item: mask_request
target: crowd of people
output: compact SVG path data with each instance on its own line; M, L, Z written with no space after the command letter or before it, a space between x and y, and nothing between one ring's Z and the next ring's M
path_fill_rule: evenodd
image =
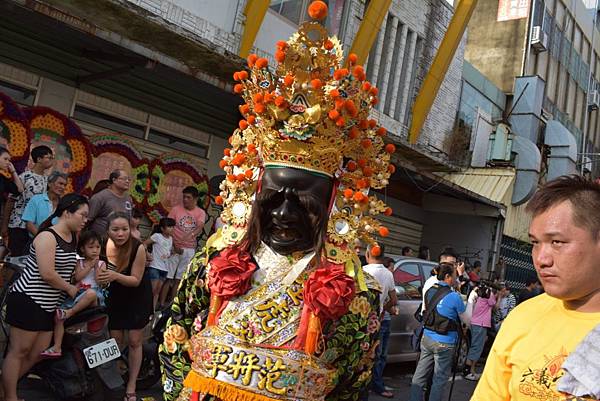
M150 236L144 239L139 227L144 214L134 207L129 191L131 179L125 170L115 170L96 189L90 198L74 193L65 194L67 175L53 170L54 158L51 148L39 145L31 150L33 167L18 176L10 162L10 155L5 148L0 148L0 168L11 172L12 181L0 175L0 195L6 198L2 223L2 236L10 256L23 256L24 270L11 288L7 298L7 322L10 326L10 343L2 368L2 381L6 401L17 401L17 381L42 358L61 357L64 321L90 306L106 306L110 334L121 346L128 345L129 369L125 400L136 401L136 382L142 361L143 328L148 324L158 303L162 306L170 303L185 268L194 254L198 236L203 229L207 214L196 205L199 195L195 186L183 189L183 204L172 209L168 217L161 219Z

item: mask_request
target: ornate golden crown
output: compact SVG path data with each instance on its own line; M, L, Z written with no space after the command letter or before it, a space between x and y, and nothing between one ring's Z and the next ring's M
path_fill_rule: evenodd
M333 260L341 260L354 251L354 242L358 239L374 244L371 234L387 235L387 229L381 227L371 216L381 213L391 214L391 210L375 197L368 195L369 188L384 188L395 167L389 163L391 154L395 151L394 144L384 144L386 130L369 117L370 108L377 103L377 89L366 81L365 69L356 63L356 55L349 54L347 66L343 66L343 51L337 38L328 36L326 29L318 22L326 16L327 11L324 2L316 1L309 7L309 13L315 21L305 22L287 42L278 41L275 55L278 65L274 70L269 69L268 60L251 54L248 58L249 71L235 72L234 79L239 82L234 86L234 92L241 95L246 102L239 109L244 118L230 139L231 148L227 148L221 164L227 175L216 201L224 204L223 220L226 224L223 231L226 241L235 242L241 238L250 212L250 203L256 189L259 167L286 166L306 170L334 178L339 182L334 209L331 214L328 230L328 256Z

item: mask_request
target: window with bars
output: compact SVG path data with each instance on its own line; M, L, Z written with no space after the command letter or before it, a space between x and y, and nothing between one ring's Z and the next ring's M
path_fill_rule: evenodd
M36 91L29 89L3 81L0 81L0 91L8 96L12 99L17 103L21 105L28 106L33 106L35 99Z

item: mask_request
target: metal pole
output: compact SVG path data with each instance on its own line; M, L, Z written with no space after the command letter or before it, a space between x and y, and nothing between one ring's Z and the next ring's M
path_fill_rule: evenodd
M529 21L527 29L526 47L524 53L523 65L522 67L521 76L527 76L527 63L529 62L531 43L531 38L534 21L535 8L536 0L530 0L531 2L530 4Z
M593 71L592 68L592 64L590 61L590 66L589 70L586 96L585 103L585 109L583 125L583 136L582 140L581 153L583 154L587 152L587 136L589 121L589 116L590 112L589 107L589 97ZM592 30L591 47L591 60L596 61L594 44L597 19L598 11L599 0L596 0L593 22ZM585 165L582 161L581 165L580 172L582 176L585 170ZM583 161L583 155L582 158Z

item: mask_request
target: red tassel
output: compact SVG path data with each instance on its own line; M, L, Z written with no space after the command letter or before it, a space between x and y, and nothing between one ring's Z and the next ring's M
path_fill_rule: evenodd
M194 390L191 394L190 399L190 401L199 401L199 393L195 391Z
M320 333L320 320L315 314L311 312L310 315L308 329L305 343L304 348L306 354L311 355L315 353Z

